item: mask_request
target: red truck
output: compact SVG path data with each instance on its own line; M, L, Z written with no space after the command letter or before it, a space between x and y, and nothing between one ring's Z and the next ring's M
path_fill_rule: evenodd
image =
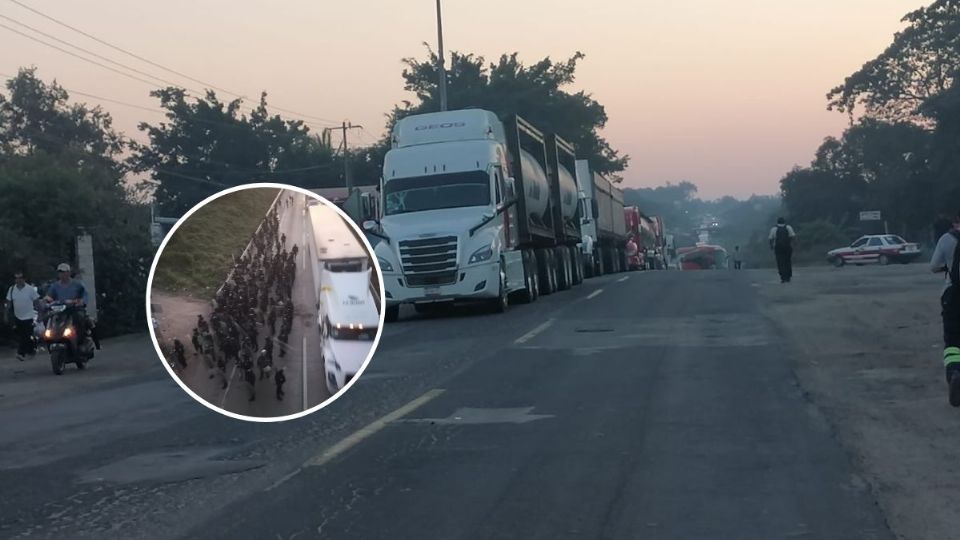
M631 270L646 269L666 269L664 257L665 238L662 218L655 216L650 217L643 214L637 206L623 208L627 227L627 250L628 266Z

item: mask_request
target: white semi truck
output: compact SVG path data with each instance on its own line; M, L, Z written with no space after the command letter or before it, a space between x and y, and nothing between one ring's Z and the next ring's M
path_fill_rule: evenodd
M511 297L522 302L533 302L539 295L565 289L582 281L580 218L573 148L556 135L546 135L515 115L503 123L490 111L473 109L409 116L398 121L392 134L392 148L385 157L381 189L381 222L365 222L366 229L382 237L375 249L384 277L388 321L397 319L400 304L414 304L418 311L457 301L482 301L500 313L507 308Z
M379 327L379 309L371 289L373 270L369 253L343 217L325 204L312 204L307 206L310 223L308 228L310 252L317 302L317 322L322 341L322 352L327 388L334 395L355 376L371 352Z
M593 171L587 160L576 160L577 180L584 214L581 220L581 231L584 239L581 246L584 262L584 273L588 277L623 271L627 266L625 261L626 253L627 225L625 220L623 191L603 175Z

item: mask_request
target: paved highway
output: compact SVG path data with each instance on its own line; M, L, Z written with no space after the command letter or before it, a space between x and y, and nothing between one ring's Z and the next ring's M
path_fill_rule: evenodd
M192 402L158 366L92 385L82 385L108 362L63 376L78 383L76 390L50 395L41 390L55 378L37 375L20 382L37 387L33 399L0 400L0 538L200 538L249 539L362 538L608 538L747 539L804 538L893 539L873 498L815 407L803 398L791 369L791 357L776 326L761 315L754 272L658 273L610 275L497 316L458 310L446 317L426 319L411 315L385 328L379 351L364 376L348 394L311 417L280 424L249 424L224 418Z

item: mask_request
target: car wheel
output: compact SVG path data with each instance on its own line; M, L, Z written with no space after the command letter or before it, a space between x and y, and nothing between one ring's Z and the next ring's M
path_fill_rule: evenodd
M879 264L883 266L889 265L890 261L889 257L886 255L880 255L880 256L878 260Z
M843 258L838 256L839 257L834 257L832 261L833 266L839 268L844 266L845 262Z

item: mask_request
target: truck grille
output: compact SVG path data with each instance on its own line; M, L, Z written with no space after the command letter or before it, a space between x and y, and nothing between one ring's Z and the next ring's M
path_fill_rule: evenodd
M417 286L440 285L456 282L457 258L458 247L456 236L448 236L435 238L399 241L399 247L403 272L409 286Z

